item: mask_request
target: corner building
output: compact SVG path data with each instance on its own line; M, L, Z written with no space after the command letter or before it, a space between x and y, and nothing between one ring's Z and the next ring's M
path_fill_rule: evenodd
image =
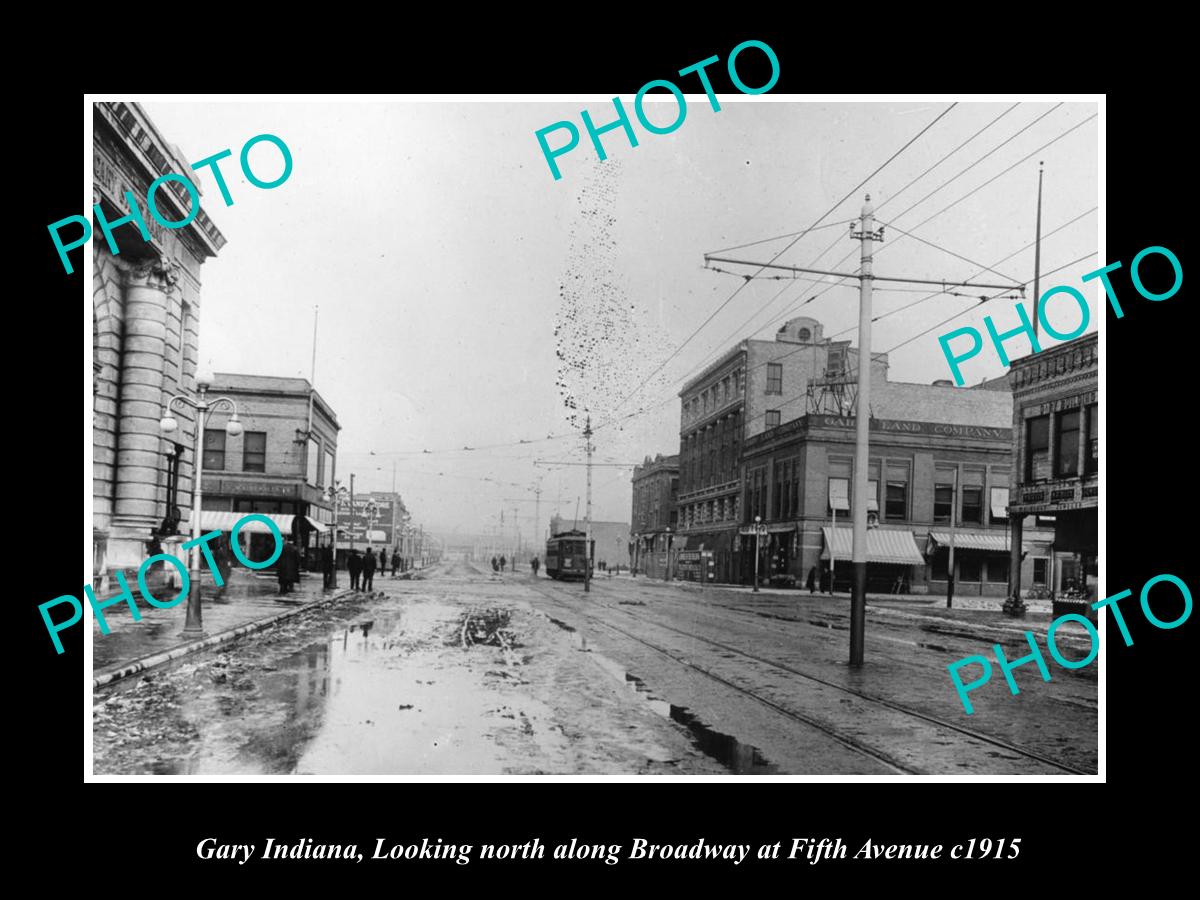
M887 382L873 393L869 443L867 559L868 591L878 593L946 594L952 534L955 551L955 596L1006 597L1009 588L1010 526L1008 507L1012 467L1011 398L1008 393L951 387L947 382L931 385ZM788 575L801 587L814 567L819 585L839 591L850 591L851 569L855 417L812 413L748 439L744 455L744 513L736 544L743 583L752 583L756 548L761 582ZM1046 530L1027 529L1028 549L1042 550L1053 536ZM767 537L755 540L753 524L757 515L767 527ZM1033 566L1023 554L1016 565Z
M1036 583L1048 583L1055 596L1054 614L1073 612L1095 615L1089 604L1097 598L1099 475L1098 335L1093 333L1012 362L1008 377L1013 393L1013 440L1012 515L1028 516L1053 528L1053 554L1047 559L1053 570L1046 574L1044 566ZM1026 578L1013 584L1013 601L1020 598L1021 585L1031 583ZM1060 597L1068 590L1075 598ZM1016 525L1015 533L1019 538L1022 526Z
M783 324L774 341L744 339L685 384L681 392L678 516L679 541L674 542L677 550L712 552L712 573L716 582L745 582L753 576L753 567L747 573L737 537L739 525L745 520L745 487L741 462L744 444L751 438L801 416L811 408L832 414L843 414L852 406L859 352L847 342L825 339L820 321L800 316ZM887 381L887 354L872 354L871 367L872 387Z
M169 438L161 434L159 424L167 400L177 392L195 393L202 264L215 257L226 241L203 207L189 224L176 230L161 228L145 206L150 182L168 172L188 173L199 192L201 184L185 158L136 103L106 102L93 105L94 138L93 199L110 223L130 214L126 192L131 191L152 238L147 242L134 222L121 225L112 230L120 254L112 254L98 221L93 221L92 253L93 263L93 578L100 581L113 569L135 570L147 556L146 543L153 535L187 533L196 462L193 458L194 414L189 407L176 412L182 427ZM179 183L166 182L155 198L160 212L168 221L182 221L190 211L190 198Z

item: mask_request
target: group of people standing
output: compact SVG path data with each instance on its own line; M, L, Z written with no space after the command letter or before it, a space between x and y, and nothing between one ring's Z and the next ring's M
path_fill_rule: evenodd
M387 575L390 561L393 578L404 570L404 562L398 551L394 551L389 558L386 548L381 548L377 553L371 549L361 552L351 547L346 558L346 566L351 582L351 589L369 591L373 590L373 578L377 569L382 575ZM325 589L333 586L335 563L332 547L326 546L321 550L321 560Z
M504 572L508 564L506 556L502 555L498 557L494 556L491 559L491 565L494 572L499 573ZM533 575L537 576L540 566L540 562L539 557L535 556L530 559L530 564ZM516 572L517 564L516 560L513 560L512 571Z

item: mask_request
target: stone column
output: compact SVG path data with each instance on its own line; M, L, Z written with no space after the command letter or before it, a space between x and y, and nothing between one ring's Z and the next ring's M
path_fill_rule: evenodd
M162 417L168 300L175 276L169 264L162 260L140 265L126 272L123 303L125 323L118 408L118 431L115 476L114 508L108 562L110 567L137 567L145 555L144 543L165 515L163 504L163 456L159 421Z

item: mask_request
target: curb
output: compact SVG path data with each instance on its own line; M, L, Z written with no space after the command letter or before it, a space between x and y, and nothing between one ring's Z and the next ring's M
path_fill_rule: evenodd
M341 590L329 597L253 621L233 629L165 651L139 658L117 669L102 673L92 679L92 691L127 677L147 671L191 654L212 648L264 629L272 625L307 611L324 607L354 594L349 588Z

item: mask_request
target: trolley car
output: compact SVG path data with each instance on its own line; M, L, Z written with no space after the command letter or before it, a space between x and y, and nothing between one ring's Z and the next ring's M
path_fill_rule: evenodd
M586 551L586 535L584 531L572 530L554 535L547 541L544 560L546 573L555 580L585 579L588 565L588 557Z

